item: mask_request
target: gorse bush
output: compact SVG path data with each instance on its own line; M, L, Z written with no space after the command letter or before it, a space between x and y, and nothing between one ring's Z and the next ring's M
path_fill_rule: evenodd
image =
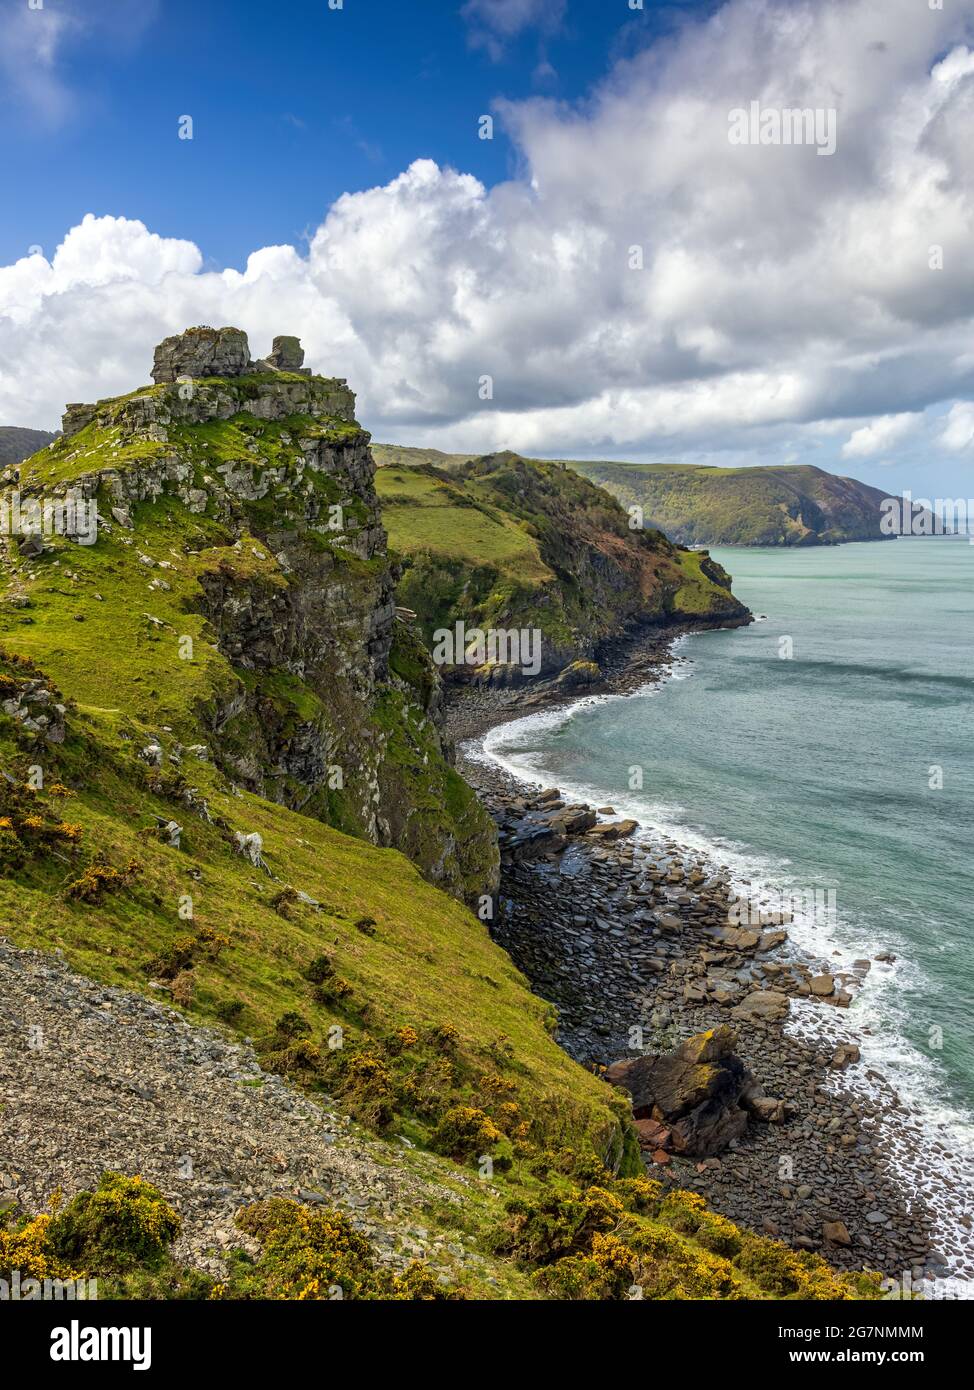
M114 1172L106 1172L94 1192L84 1191L77 1194L52 1220L48 1232L49 1247L60 1258L100 1272L123 1272L138 1266L151 1269L162 1263L181 1228L180 1219L155 1186L138 1176L130 1177Z
M142 866L133 858L120 870L111 865L106 855L100 852L95 856L79 878L67 884L67 897L91 904L100 904L107 893L114 893L130 887L142 871Z
M253 1299L438 1301L464 1299L467 1291L434 1274L424 1262L414 1261L400 1272L383 1266L367 1238L340 1212L324 1208L311 1209L289 1199L273 1198L239 1209L235 1221L241 1231L258 1242L261 1251L255 1259L240 1250L228 1254L228 1273L220 1281L174 1262L169 1248L182 1229L179 1217L155 1186L140 1177L106 1171L95 1190L79 1192L62 1208L59 1193L51 1201L55 1210L25 1220L9 1231L0 1217L0 1279L19 1271L21 1279L99 1279L101 1296L143 1299Z
M9 1231L3 1226L4 1218L0 1215L0 1278L10 1281L14 1271L19 1271L22 1280L31 1279L43 1280L48 1279L73 1280L85 1277L83 1271L59 1257L52 1247L50 1236L52 1217L51 1213L41 1213L23 1223L17 1230Z
M492 1238L493 1248L532 1270L536 1286L551 1298L587 1300L653 1299L674 1300L747 1299L849 1300L881 1298L880 1277L875 1274L836 1274L819 1255L793 1251L773 1241L742 1230L709 1208L698 1194L675 1190L664 1193L660 1183L644 1178L612 1181L582 1189L572 1185L531 1198L516 1197L507 1204L505 1219Z
M247 1272L242 1265L238 1272L249 1297L302 1300L376 1299L412 1301L454 1300L466 1297L461 1289L442 1286L425 1265L414 1261L400 1276L378 1265L368 1240L352 1226L345 1214L329 1209L311 1210L287 1199L272 1198L243 1209L236 1216L237 1226L261 1244L261 1255Z
M82 836L81 826L63 819L58 811L47 805L40 791L5 774L0 780L0 873L9 873L21 868L32 858L56 850L73 855ZM47 791L48 796L62 797L69 794L61 784L55 782Z
M468 1106L455 1106L448 1110L434 1130L429 1145L436 1151L462 1162L483 1154L489 1154L493 1148L503 1137L502 1131L482 1110Z

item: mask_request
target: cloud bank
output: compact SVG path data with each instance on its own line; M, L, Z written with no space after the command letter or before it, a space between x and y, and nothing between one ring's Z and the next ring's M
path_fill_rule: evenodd
M275 332L299 333L315 370L347 376L359 395L360 415L378 437L466 450L508 446L534 453L772 461L825 449L835 458L869 458L912 438L958 453L970 448L974 390L974 191L969 153L974 135L974 0L957 0L938 11L916 0L733 0L713 16L619 63L580 108L540 99L497 107L519 156L520 176L488 190L471 175L419 160L386 186L342 197L333 205L303 256L291 245L257 248L243 270L206 271L200 249L118 216L90 216L69 231L49 262L37 253L0 270L0 418L11 423L52 426L66 401L115 394L147 378L154 342L192 323L238 324L262 353ZM812 147L730 144L727 115L755 100L765 107L833 108L837 113L837 152L824 159ZM511 17L532 10L512 0Z

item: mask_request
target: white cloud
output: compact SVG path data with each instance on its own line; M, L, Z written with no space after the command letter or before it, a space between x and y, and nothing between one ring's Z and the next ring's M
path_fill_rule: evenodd
M128 390L147 377L153 345L163 336L194 323L239 324L263 353L276 332L298 333L314 368L349 377L366 423L382 438L475 449L502 445L551 454L573 450L683 453L804 448L865 459L903 442L917 417L935 403L974 397L974 191L969 151L974 133L974 77L962 39L974 0L919 14L914 0L733 0L715 17L616 65L588 102L576 107L539 100L498 106L520 154L521 176L488 190L474 177L420 159L387 185L338 199L302 256L291 246L256 247L243 270L204 270L202 252L191 243L155 236L137 220L89 217L69 232L49 264L37 255L0 270L0 416L11 423L51 425L65 402ZM837 154L819 159L813 149L729 146L727 112L753 99L763 104L834 105L839 113ZM479 400L479 381L493 376L494 402ZM929 269L933 243L943 247L944 270ZM629 269L633 246L641 248L643 270Z
M7 129L19 119L52 127L61 126L77 109L78 101L64 64L72 46L79 47L88 41L97 41L100 51L125 51L140 40L158 14L159 0L81 0L50 0L32 5L26 0L4 0L0 9L0 102L7 107Z
M880 417L854 431L842 449L842 455L846 458L869 457L886 451L901 440L917 426L922 418L921 413L903 413Z
M552 33L559 27L564 17L567 0L467 0L461 12L470 27L470 40L473 46L485 48L494 60L502 56L505 43L531 27L539 27L543 33Z
M27 106L33 115L55 125L65 116L70 104L70 96L57 71L58 52L65 38L78 22L70 14L48 7L32 9L25 3L7 4L0 13L0 75L6 95Z
M974 443L974 402L956 402L949 411L944 429L940 437L940 442L943 447L952 452L959 452L969 449Z

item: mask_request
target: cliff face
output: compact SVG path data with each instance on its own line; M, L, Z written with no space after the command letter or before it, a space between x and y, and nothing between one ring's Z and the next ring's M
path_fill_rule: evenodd
M67 409L63 438L23 465L19 492L96 501L102 521L95 546L75 548L92 581L73 588L86 621L112 619L112 643L135 652L147 645L145 627L164 650L151 679L156 696L148 698L140 667L121 679L119 670L89 673L85 696L151 721L154 706L187 743L204 739L235 784L379 844L400 846L433 881L468 897L492 883L496 860L490 821L444 758L436 723L438 681L428 660L394 616L395 569L386 552L367 433L354 422L354 396L344 381L305 375L292 348L281 371L278 339L270 361L251 364L244 335L235 330L196 330L157 349L157 384L126 397ZM59 682L72 659L55 645L41 653L44 667ZM31 585L44 584L50 570L38 556ZM232 373L225 377L197 376L218 369Z
M626 513L610 494L563 467L502 453L441 468L394 463L379 470L377 482L392 546L404 556L404 574L398 592L402 603L415 611L426 637L462 618L468 627L540 629L543 638L541 675L551 676L572 663L592 661L601 642L644 624L736 625L749 620L748 610L733 597L730 577L705 554L683 550L658 533L632 529Z
M569 466L614 494L624 505L642 506L646 525L659 528L679 544L784 546L815 545L890 538L880 530L883 491L849 478L836 476L812 466L735 468L730 469L676 465L648 465L602 462L572 461Z

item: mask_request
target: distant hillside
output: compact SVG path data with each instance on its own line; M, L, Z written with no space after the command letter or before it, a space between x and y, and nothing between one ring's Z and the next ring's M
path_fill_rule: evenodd
M880 530L880 505L886 493L850 478L836 476L814 466L725 468L678 465L569 461L569 467L609 490L625 506L638 505L643 508L645 526L660 529L679 544L773 546L834 544L850 541L889 539Z
M55 438L54 434L48 432L13 426L0 427L0 467L6 467L20 462L46 446Z
M378 468L375 482L391 547L404 558L405 571L398 590L399 603L417 612L425 637L461 618L467 625L488 628L538 627L543 634L544 670L551 673L574 661L591 659L599 642L643 621L688 622L706 626L741 623L750 616L731 594L729 576L704 554L679 548L657 532L632 530L625 512L608 493L558 463L526 460L513 453L499 453L444 469L406 463Z
M381 468L393 465L412 466L429 465L450 470L461 466L477 456L472 454L451 454L432 448L372 443L371 449L376 465Z

